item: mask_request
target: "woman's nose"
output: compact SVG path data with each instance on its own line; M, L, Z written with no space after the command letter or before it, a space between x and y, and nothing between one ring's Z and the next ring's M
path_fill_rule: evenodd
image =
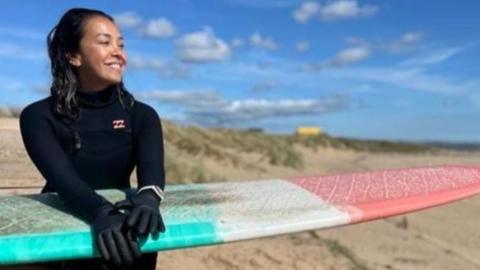
M110 52L114 55L118 55L121 54L122 50L122 48L118 45L113 45L112 48L112 52Z
M120 45L113 45L112 48L112 52L111 52L113 56L122 57L120 58L125 58L125 53L123 49Z

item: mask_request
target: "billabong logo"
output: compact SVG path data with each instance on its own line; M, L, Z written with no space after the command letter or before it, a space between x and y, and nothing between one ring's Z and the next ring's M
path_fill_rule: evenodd
M118 120L113 120L113 129L125 128L124 121L123 119L116 119Z

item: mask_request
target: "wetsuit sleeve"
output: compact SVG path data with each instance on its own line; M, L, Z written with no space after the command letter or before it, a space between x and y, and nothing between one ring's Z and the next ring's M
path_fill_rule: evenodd
M53 127L47 117L27 107L22 112L20 116L20 125L22 138L28 154L35 165L42 175L64 202L68 208L90 223L93 221L95 213L99 206L107 202L103 197L98 194L85 182L80 177L77 173L73 165L61 146L54 133Z
M142 122L137 138L137 167L136 171L138 183L138 188L150 185L158 185L163 191L165 186L164 155L164 150L162 129L161 122L158 115L154 109L146 105L146 109L140 120Z

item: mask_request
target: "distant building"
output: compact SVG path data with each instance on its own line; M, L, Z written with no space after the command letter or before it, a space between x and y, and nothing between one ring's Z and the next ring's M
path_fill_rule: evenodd
M254 133L262 133L265 131L261 128L257 127L251 127L246 130L246 131Z
M322 129L320 127L310 126L304 126L302 127L298 127L296 131L296 135L305 136L314 136L319 135L324 133Z

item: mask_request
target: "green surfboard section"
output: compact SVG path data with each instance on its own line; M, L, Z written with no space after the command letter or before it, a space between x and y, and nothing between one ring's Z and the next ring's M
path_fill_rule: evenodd
M0 265L96 257L100 256L92 239L90 226L70 213L56 194L43 194L19 196L0 196ZM161 211L167 231L156 236L150 236L146 239L141 239L141 252L148 252L215 244L223 242L216 232L217 223L220 213L212 201L207 189L201 184L193 184L191 185L170 185L166 191L166 200L161 206ZM135 190L100 190L97 192L112 202L120 201Z

